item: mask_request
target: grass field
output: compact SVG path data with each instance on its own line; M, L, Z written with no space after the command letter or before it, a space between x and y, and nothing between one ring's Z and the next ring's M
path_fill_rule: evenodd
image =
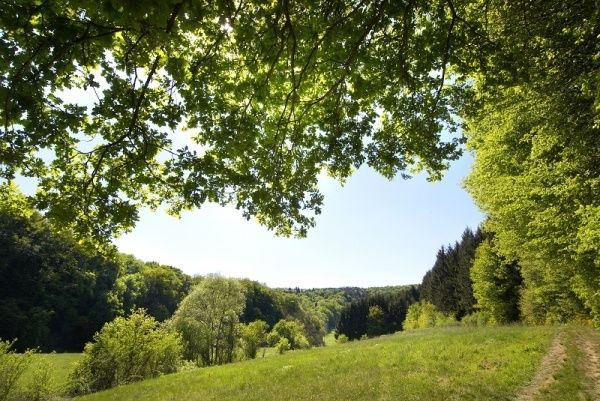
M77 399L81 401L136 400L162 401L247 400L456 400L591 401L600 400L600 331L578 326L544 327L509 326L494 328L468 328L460 327L411 331L364 341L337 344L331 335L326 338L327 347L303 351L295 351L280 355L273 349L267 349L264 358L248 361L217 367L197 369L117 388ZM49 369L54 395L63 395L70 371L82 354L39 354L34 356L34 366L45 366ZM34 378L31 370L18 382L22 389Z
M37 354L33 356L34 360L31 368L27 370L18 382L18 386L22 388L28 386L31 381L34 380L33 373L36 367L41 366L46 367L50 369L51 385L54 394L59 395L64 394L68 380L69 375L75 364L81 357L81 354L71 353L63 353L61 354Z
M120 400L174 401L239 400L483 400L512 400L533 377L559 328L512 326L493 328L453 328L421 330L304 351L296 351L261 359L222 366L192 370L117 388L80 398L81 401Z

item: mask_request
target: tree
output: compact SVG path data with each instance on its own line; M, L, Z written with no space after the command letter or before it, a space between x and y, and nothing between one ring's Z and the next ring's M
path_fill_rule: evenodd
M241 342L242 349L246 358L251 359L255 358L260 347L266 346L267 333L268 327L267 323L261 320L257 320L247 324L241 324L237 327L240 332Z
M306 337L305 330L302 324L299 321L282 319L276 324L268 335L267 340L270 346L277 346L282 343L279 347L292 350L311 347Z
M134 225L140 207L166 203L174 213L210 202L233 205L281 235L304 235L320 211L323 198L317 187L317 175L323 170L343 181L353 169L365 163L389 178L425 169L436 179L448 161L459 156L458 139L440 140L442 127L456 128L455 112L466 96L464 84L448 86L449 64L463 62L453 54L465 41L458 29L468 25L456 15L468 6L445 0L402 3L378 1L229 1L199 2L184 0L122 2L6 0L0 20L0 114L1 118L0 177L9 180L18 174L40 179L35 203L51 219L103 240Z
M600 199L597 194L600 177L600 136L598 110L600 102L597 39L600 9L595 1L583 1L575 7L560 1L537 2L515 1L502 7L496 6L494 12L489 14L490 40L497 45L493 53L497 59L514 60L512 70L495 68L476 80L476 107L465 113L469 148L475 153L475 164L466 184L477 205L490 216L485 229L496 233L495 245L499 254L507 260L518 260L523 278L521 306L524 319L529 322L541 323L593 318L600 326L600 261L598 255L600 232Z
M520 315L519 306L522 279L519 266L516 262L508 262L497 254L490 239L486 239L478 246L471 272L471 276L473 284L473 292L477 302L475 308L489 315L495 323L505 323L519 320Z
M366 334L370 337L372 337L384 334L386 330L384 322L384 312L380 306L375 305L369 307L367 318L367 332Z
M275 325L279 320L283 318L283 314L279 305L277 292L270 288L257 282L249 280L241 280L241 283L244 287L246 298L244 310L239 320L244 323L250 323L257 320L263 320L271 327Z
M130 255L119 254L115 257L121 271L112 295L119 301L121 312L126 313L136 308L142 308L159 321L163 321L171 317L182 300L190 290L192 278L176 268L152 262L143 262Z
M45 351L81 351L84 345L104 323L114 318L117 309L114 300L110 295L114 288L118 275L118 267L111 260L90 251L65 234L56 234L39 213L32 212L29 217L0 211L0 321L0 338L17 339L15 346L18 350L38 347Z
M236 338L235 328L244 307L245 299L243 288L237 280L214 276L209 276L202 280L184 299L171 320L170 325L181 334L184 345L184 358L195 362L200 365L211 365L228 363L233 361Z
M403 324L404 329L407 330L455 325L457 322L454 316L445 314L437 309L433 304L427 301L421 301L411 305L408 309L405 320Z
M475 301L473 293L470 271L473 264L476 249L483 239L484 235L480 228L474 233L468 227L462 234L460 242L456 242L453 246L441 247L437 254L435 263L431 270L426 273L421 284L421 298L432 303L438 309L446 314L452 314L458 318L472 312Z
M405 319L407 311L410 305L418 301L419 295L417 288L414 286L403 286L405 287L395 288L393 292L387 291L375 291L371 294L350 302L341 311L336 327L336 336L344 335L351 340L359 339L365 336L374 336L392 333L403 329L402 325Z

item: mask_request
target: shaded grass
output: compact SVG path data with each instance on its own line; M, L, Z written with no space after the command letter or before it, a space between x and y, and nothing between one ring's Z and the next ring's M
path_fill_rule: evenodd
M82 397L80 401L105 400L159 400L163 401L248 400L486 400L512 400L525 382L532 377L553 335L557 331L557 327L535 327L511 326L491 328L446 328L419 330L334 346L304 351L294 351L283 355L228 365L194 370L166 376Z

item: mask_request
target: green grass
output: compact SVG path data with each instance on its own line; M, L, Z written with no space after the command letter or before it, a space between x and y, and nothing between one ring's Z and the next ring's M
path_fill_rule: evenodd
M33 363L30 367L19 380L18 386L22 388L28 385L33 380L35 380L34 373L35 367L43 364L50 369L51 384L54 394L63 394L68 382L69 375L75 364L81 357L82 354L72 353L64 353L58 354L55 353L51 354L37 354L33 356Z
M592 388L594 384L590 378L586 373L586 364L590 363L581 347L580 341L585 338L595 344L597 350L600 351L600 336L598 331L578 326L570 326L565 329L563 345L564 343L566 350L566 358L562 367L554 376L555 381L551 383L545 388L540 393L535 399L537 401L551 401L555 400L568 401L593 401L594 399Z
M325 346L330 346L338 344L335 338L334 331L330 332L323 338Z
M370 400L512 400L520 389L533 375L553 335L559 329L555 327L536 327L510 326L493 328L447 328L420 330L310 350L289 352L285 354L222 366L193 370L120 387L80 398L81 401L128 400L166 401L251 400Z

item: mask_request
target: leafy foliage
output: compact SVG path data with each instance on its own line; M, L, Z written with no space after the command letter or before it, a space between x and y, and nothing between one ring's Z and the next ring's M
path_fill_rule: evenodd
M419 329L423 328L440 327L454 325L458 324L454 316L445 314L437 309L433 304L427 301L420 301L420 302L412 304L408 309L403 326L405 330Z
M509 263L496 253L490 240L486 239L478 246L471 273L474 295L477 301L475 307L489 316L491 320L497 323L506 323L519 320L520 314L519 308L520 292L522 281L519 265L515 262Z
M0 334L1 338L18 339L15 345L19 350L38 347L44 350L81 350L85 342L108 321L115 317L115 306L110 295L118 275L118 266L109 260L84 248L65 235L57 235L39 214L33 212L29 218L8 213L0 212L0 297Z
M112 296L116 298L121 314L136 308L142 308L159 321L163 321L172 316L179 304L190 291L193 279L178 269L170 266L161 265L155 262L143 262L130 255L118 254L115 259L119 266L120 276L116 281Z
M0 339L0 401L4 401L8 400L10 395L14 392L17 382L26 370L28 369L32 362L33 351L29 350L24 353L16 353L13 348L14 342L4 341Z
M229 363L233 361L236 342L236 326L245 304L245 297L242 286L237 280L214 276L210 276L203 279L182 302L169 323L172 328L181 334L184 346L184 358L196 362L199 366Z
M444 126L456 127L454 113L467 94L463 86L445 87L450 62L459 62L452 51L463 38L455 32L461 22L451 1L397 3L369 1L351 3L342 1L262 2L193 2L184 0L123 2L67 1L10 0L4 3L0 26L0 70L0 114L1 118L0 177L10 179L17 173L41 179L35 202L50 218L101 239L133 226L140 206L168 203L174 213L209 202L230 203L281 235L304 235L321 207L323 197L317 188L317 176L323 169L343 180L357 167L366 163L388 177L424 169L437 178L447 159L458 157L457 138L442 142L439 135Z
M265 321L257 320L247 324L241 324L237 327L240 333L241 346L245 357L249 359L255 359L259 348L267 345L267 335L268 325Z
M241 280L241 283L244 287L246 297L244 310L239 320L244 323L250 323L257 320L261 320L265 322L271 327L284 317L280 305L280 296L276 291L266 286L254 281L248 280Z
M181 359L182 347L180 338L177 334L170 332L163 327L153 318L149 316L142 310L137 310L127 318L119 317L104 326L94 337L94 342L86 344L83 358L77 365L72 375L70 388L73 394L82 394L101 390L136 381L158 376L159 374L175 372Z
M192 278L177 269L155 263L145 263L131 256L116 254L102 254L84 242L77 241L65 230L58 232L38 213L28 205L26 199L14 186L4 185L5 192L0 192L0 318L5 323L0 326L1 338L17 339L15 347L20 350L37 347L43 350L70 351L81 351L84 345L104 324L118 315L125 315L139 307L147 309L149 314L160 320L170 317L191 286Z
M576 318L593 318L600 325L600 273L598 257L598 243L600 222L598 189L600 180L600 155L598 106L600 102L597 37L599 9L595 1L583 1L575 7L561 1L535 2L518 1L504 7L495 4L490 16L490 37L498 46L494 55L513 58L515 74L496 68L476 81L478 108L466 114L468 121L468 145L475 153L474 169L467 181L467 188L477 203L490 217L486 227L496 234L496 249L507 260L519 260L524 282L521 304L524 320L536 323L566 321Z
M269 345L277 347L280 352L290 349L297 349L308 348L310 345L306 337L305 330L302 324L299 321L282 319L272 329L267 338Z

